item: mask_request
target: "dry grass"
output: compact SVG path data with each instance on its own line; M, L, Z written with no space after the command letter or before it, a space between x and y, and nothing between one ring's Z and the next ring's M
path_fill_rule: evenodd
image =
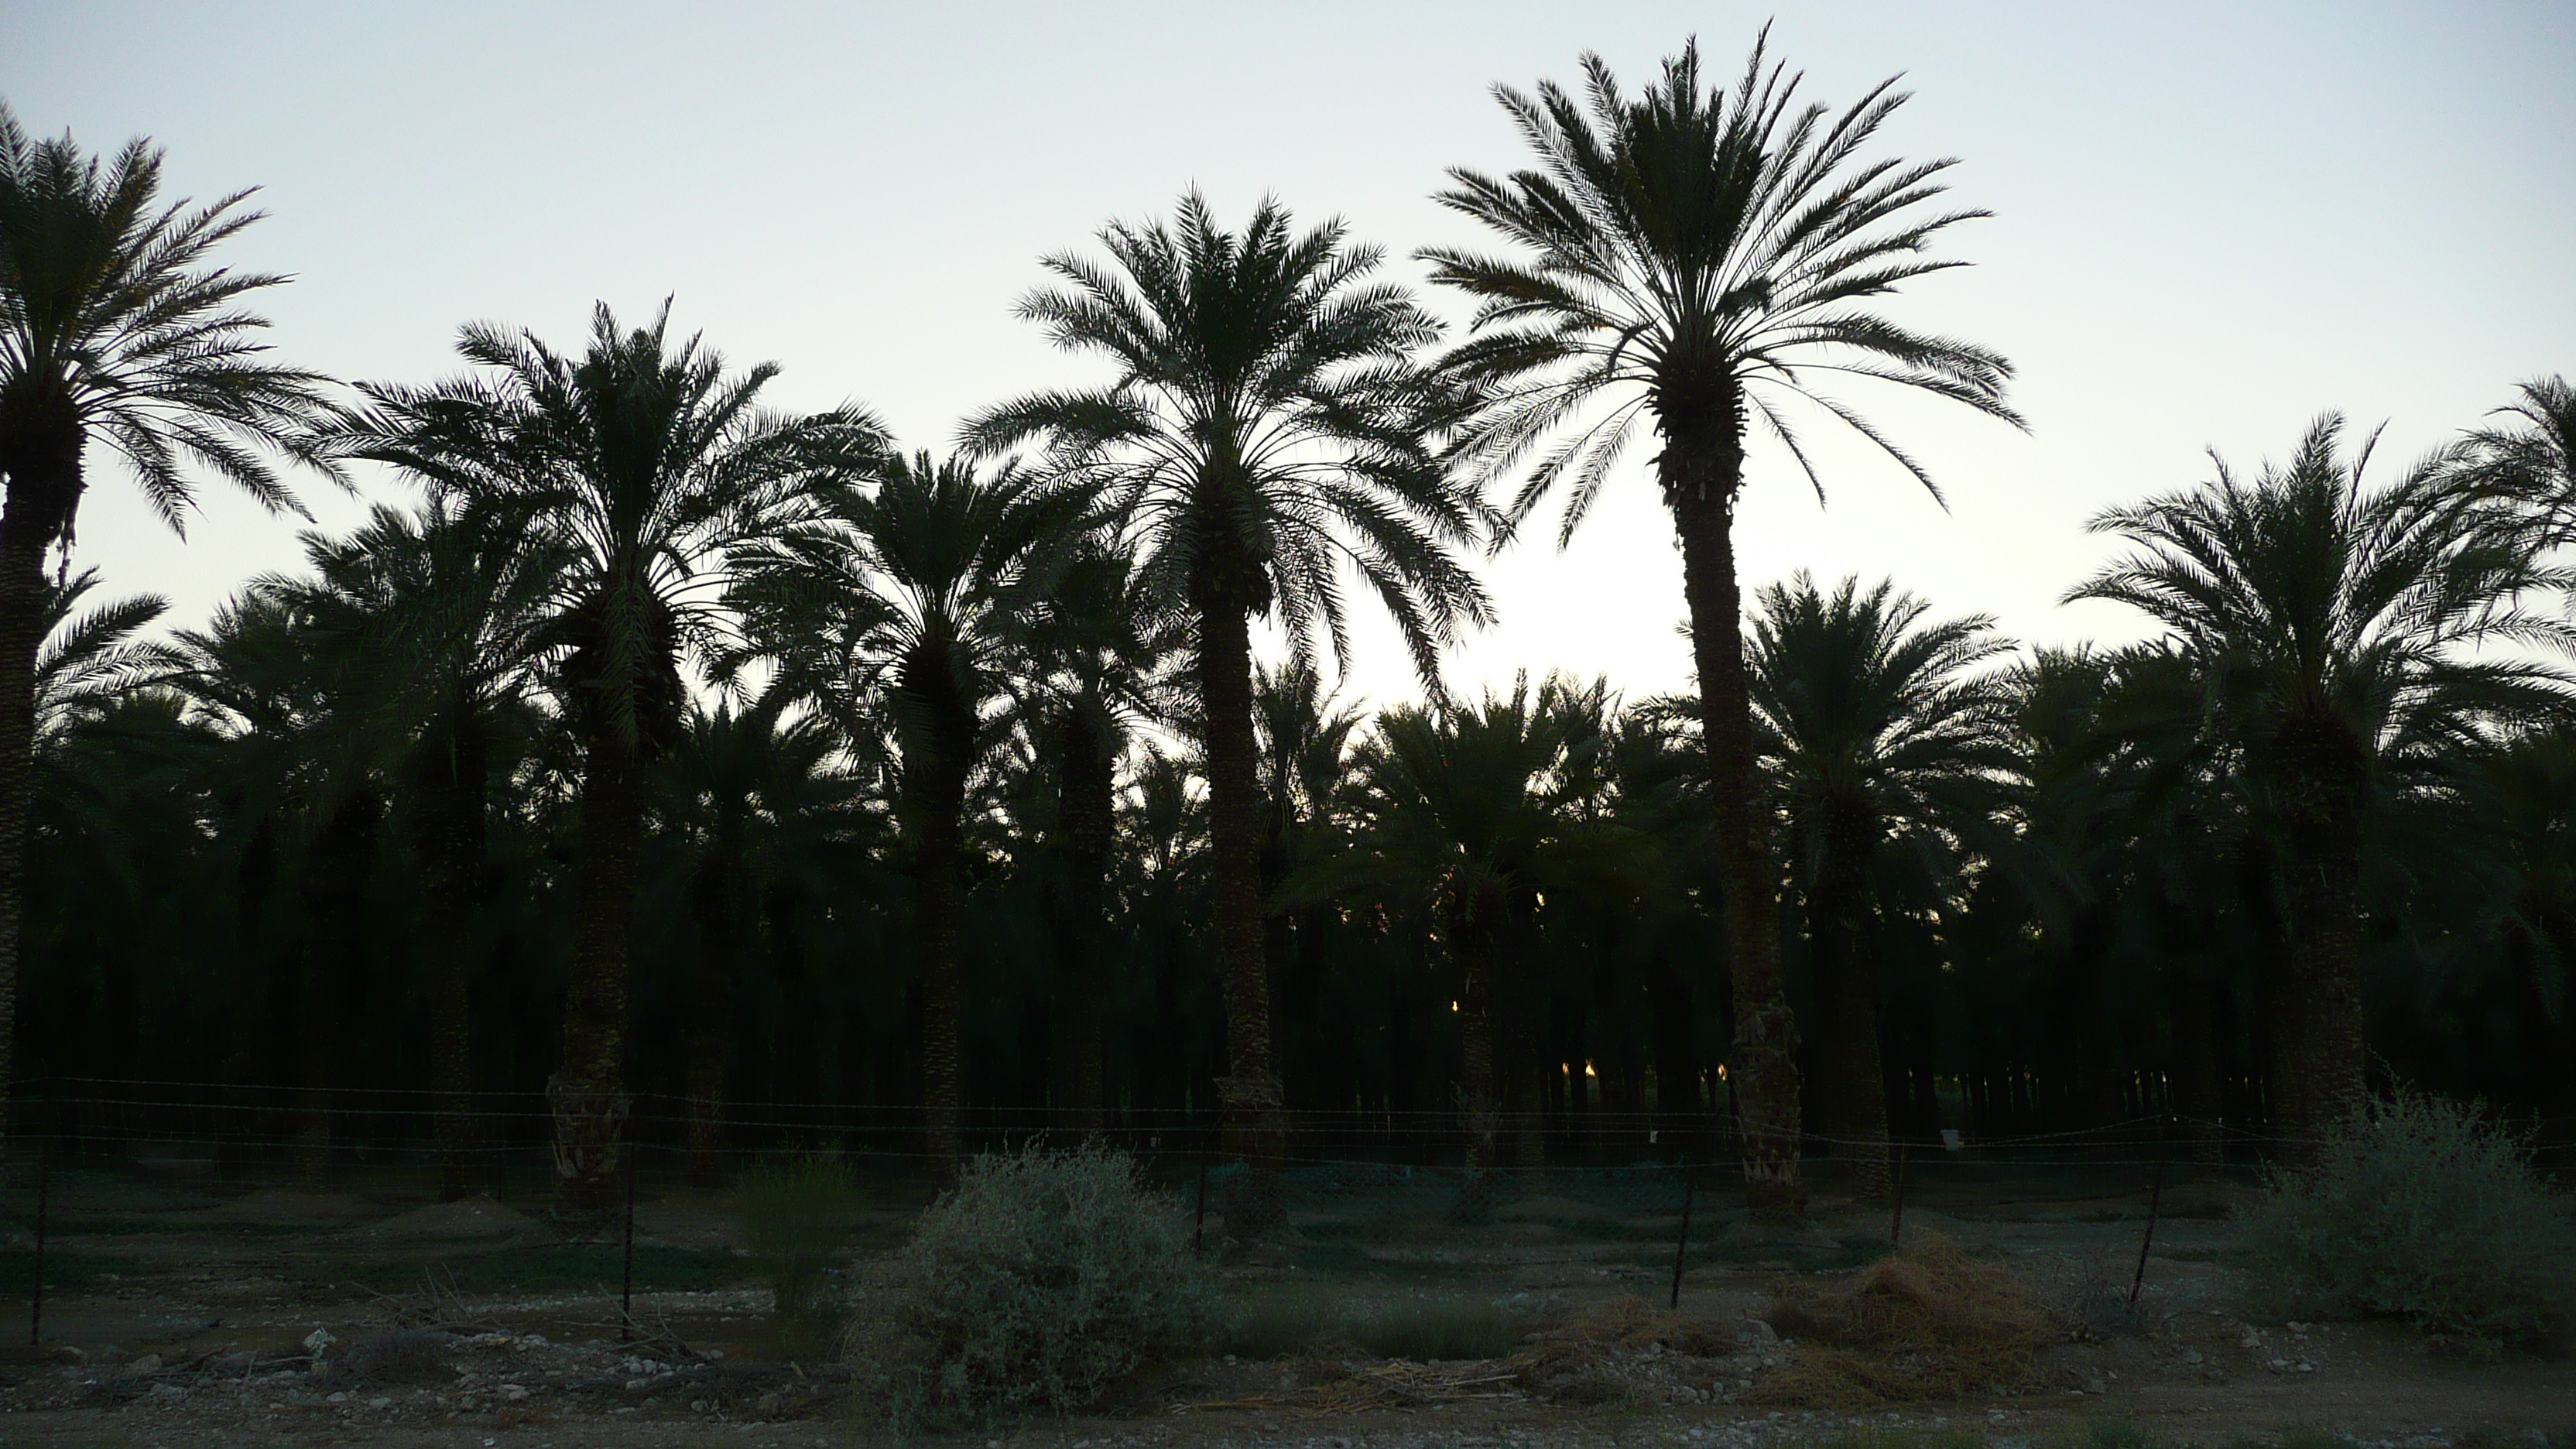
M1903 1249L1838 1286L1787 1288L1776 1297L1767 1321L1800 1346L1794 1361L1764 1378L1752 1394L1756 1402L1829 1408L1859 1408L1877 1402L1954 1398L1969 1391L2010 1386L2027 1376L2035 1352L2058 1331L2054 1316L2015 1275L2001 1266L1971 1259L1945 1238L1924 1231Z
M1625 1297L1588 1305L1558 1327L1533 1335L1529 1347L1511 1361L1515 1382L1531 1396L1556 1402L1593 1403L1613 1402L1629 1396L1633 1386L1623 1366L1644 1353L1669 1352L1694 1357L1713 1357L1734 1351L1738 1343L1728 1326L1656 1308L1641 1298Z

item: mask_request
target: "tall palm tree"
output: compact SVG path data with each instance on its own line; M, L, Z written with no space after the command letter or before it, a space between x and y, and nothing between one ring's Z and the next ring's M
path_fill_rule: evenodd
M1932 394L2019 423L2002 398L2011 367L1998 354L1959 340L1909 332L1864 304L1916 278L1960 264L1923 255L1938 233L1980 211L1925 212L1952 161L1863 160L1861 152L1906 96L1884 81L1837 117L1821 105L1793 106L1800 78L1765 60L1766 31L1733 92L1703 88L1695 43L1665 64L1660 84L1629 100L1599 56L1585 56L1586 102L1544 83L1535 96L1496 89L1540 164L1500 179L1456 168L1441 203L1500 232L1520 256L1427 249L1435 280L1478 299L1472 334L1447 359L1454 373L1484 393L1486 409L1461 440L1461 457L1483 474L1513 472L1538 452L1506 516L1516 526L1560 483L1569 483L1559 544L1579 526L1644 417L1663 442L1653 470L1681 546L1718 844L1737 1037L1733 1056L1750 1202L1794 1212L1802 1202L1793 1024L1780 972L1772 870L1756 780L1731 527L1745 475L1748 428L1776 437L1822 497L1822 484L1787 408L1808 403L1859 433L1931 489L1928 473L1852 405L1819 389L1822 379L1861 376Z
M1037 606L1084 509L1084 493L1009 463L983 473L964 460L935 461L925 453L883 462L871 488L837 487L819 493L769 535L736 552L731 602L744 615L750 648L779 663L778 685L846 716L855 708L891 721L899 758L900 817L915 870L923 1019L921 1047L926 1130L932 1154L952 1165L963 1151L964 1086L960 1039L963 981L959 934L970 786L994 745L1013 615Z
M379 506L359 529L345 536L306 535L309 577L272 579L267 586L297 610L317 649L340 658L352 678L352 721L401 788L404 819L423 878L422 949L428 959L432 1092L445 1198L469 1195L487 1176L474 1151L469 987L479 954L489 801L496 769L505 773L510 742L529 733L530 697L548 640L546 608L572 556L560 543L441 498L414 514Z
M2567 585L2569 573L2539 564L2523 541L2496 534L2425 473L2381 489L2363 483L2369 445L2344 458L2339 417L2315 423L2288 462L2244 481L2218 459L2213 480L2096 516L2092 529L2124 537L2132 550L2066 596L2124 602L2153 618L2203 686L2206 731L2221 741L2282 861L2289 943L2275 987L2273 1097L2277 1127L2295 1158L2363 1097L2366 1054L2360 971L2364 925L2359 888L2369 807L2478 741L2487 725L2567 705L2566 675L2535 658L2478 655L2485 642L2576 648L2576 628L2522 607L2524 595Z
M2002 804L1996 781L2014 762L2006 691L1986 665L2011 648L1982 614L1926 622L1929 605L1883 581L1865 591L1849 577L1828 596L1803 572L1759 591L1749 654L1757 749L1778 782L1794 847L1792 875L1801 882L1819 1015L1815 1025L1816 1117L1825 1135L1855 1163L1858 1194L1876 1200L1888 1189L1888 1116L1870 935L1876 912L1870 885L1874 864L1894 831L1929 832L1972 844Z
M1398 286L1368 281L1381 253L1348 242L1339 222L1300 233L1276 201L1262 201L1239 233L1223 230L1194 191L1171 224L1111 225L1099 235L1111 265L1062 254L1046 262L1071 287L1032 293L1018 309L1067 351L1106 354L1117 374L1104 388L1029 394L968 421L966 446L987 455L1043 437L1073 464L1111 469L1134 519L1146 587L1193 622L1195 715L1203 722L1212 851L1209 931L1224 986L1228 1072L1218 1083L1230 1152L1272 1165L1284 1153L1283 1090L1275 1065L1265 967L1259 864L1262 802L1253 712L1252 623L1281 624L1299 658L1312 657L1319 633L1344 652L1346 565L1392 615L1425 682L1436 681L1439 648L1491 614L1481 588L1453 552L1477 537L1481 507L1426 443L1438 397L1409 359L1437 337L1437 324ZM1258 1229L1272 1210L1255 1192L1240 1203L1241 1225Z
M210 254L259 218L241 191L202 208L159 202L163 153L138 138L107 160L84 154L70 137L33 142L8 106L0 103L0 478L5 478L5 511L0 511L0 1081L8 1081L14 1037L36 665L46 626L45 554L70 547L87 478L85 450L95 440L125 460L155 511L176 529L192 501L189 464L219 475L274 511L296 511L293 497L263 454L288 447L319 401L320 376L262 360L264 319L241 309L240 299L286 279L206 265Z
M883 429L854 408L796 418L760 410L757 396L777 371L767 363L736 374L699 337L671 338L668 303L648 326L625 330L603 303L582 356L560 355L534 336L477 323L462 330L458 352L481 372L425 388L366 383L364 405L338 412L324 438L336 455L389 463L445 495L567 553L548 606L553 684L583 751L574 939L560 1068L548 1088L555 1115L559 1203L568 1213L598 1212L611 1201L628 1098L624 1089L631 932L648 769L680 728L689 659L723 641L715 605L729 551L768 532L784 509L814 484L882 451Z
M1168 663L1180 649L1179 617L1142 590L1136 559L1121 537L1095 529L1076 540L1039 606L1018 610L1012 620L1010 678L1024 725L1055 786L1050 830L1062 897L1057 907L1059 963L1054 1010L1056 1091L1077 1133L1098 1133L1106 1123L1103 1015L1119 765L1138 727L1168 713Z

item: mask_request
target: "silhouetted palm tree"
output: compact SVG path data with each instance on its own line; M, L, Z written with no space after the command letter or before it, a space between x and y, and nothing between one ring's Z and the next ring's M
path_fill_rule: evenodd
M2328 416L2313 426L2289 461L2245 482L2219 461L2214 478L2194 488L2099 514L2091 527L2129 540L2133 552L2067 595L2129 603L2158 622L2205 691L2206 731L2225 744L2260 827L2276 835L2287 901L2288 954L2277 975L2273 1096L2277 1126L2296 1156L2363 1096L2366 1059L2360 973L2364 921L2359 891L2366 809L2378 795L2433 767L2444 754L2480 742L2486 724L2566 704L2565 675L2533 658L2479 657L2474 647L2491 640L2561 649L2576 645L2576 629L2521 607L2523 595L2568 584L2567 572L2541 566L2523 544L2487 530L2423 474L2384 489L2364 486L2367 444L2348 463L2340 454L2341 419Z
M1281 888L1281 902L1371 893L1404 909L1426 909L1459 976L1460 1097L1467 1123L1470 1167L1481 1173L1498 1163L1505 1079L1526 1090L1514 1105L1515 1135L1530 1141L1537 1107L1526 1011L1512 1011L1502 998L1527 991L1517 979L1536 897L1620 877L1635 895L1651 848L1642 835L1573 818L1563 797L1565 767L1578 742L1560 681L1551 679L1534 695L1523 677L1508 696L1488 694L1479 706L1433 711L1408 706L1384 712L1351 763L1357 783L1355 848L1314 862Z
M1852 577L1826 596L1804 572L1759 591L1749 654L1756 746L1780 787L1792 841L1793 876L1802 883L1819 1015L1814 1032L1816 1119L1826 1138L1855 1163L1858 1193L1875 1200L1888 1190L1888 1118L1871 935L1876 913L1870 882L1876 857L1896 830L1930 831L1973 843L2002 804L1996 782L2013 764L2007 694L1995 672L1978 669L2011 649L1984 615L1926 622L1929 605L1883 581L1865 592Z
M881 452L883 430L856 409L793 418L758 410L756 397L777 370L767 363L735 375L699 338L671 339L667 303L650 325L626 331L602 304L581 357L560 356L532 335L476 324L462 330L459 354L484 372L426 388L365 384L366 405L340 414L327 439L339 454L391 463L444 494L569 552L551 602L554 687L583 751L576 934L569 974L561 1068L548 1087L556 1118L560 1201L567 1212L599 1211L611 1200L625 1112L624 1067L631 927L648 766L670 743L683 715L685 661L721 640L712 590L723 584L728 551L769 531L782 509L814 483Z
M716 1185L724 1108L732 1065L737 984L769 931L770 919L781 900L828 890L839 861L850 855L861 777L840 763L847 757L839 733L819 713L788 714L797 695L774 687L738 709L730 699L692 710L657 775L664 840L682 854L687 909L697 935L686 1064L689 1180L700 1186Z
M160 203L162 152L137 139L106 161L84 154L70 137L33 142L5 104L0 104L0 478L5 478L6 512L0 514L0 1082L11 1078L37 657L47 626L46 552L70 545L87 476L84 452L95 441L123 458L157 513L175 529L193 500L186 469L197 465L231 482L274 511L295 511L293 498L261 453L286 446L318 403L319 375L262 360L264 319L240 309L240 299L285 279L205 265L214 250L259 218L240 191L203 208Z
M2448 452L2443 464L2446 481L2465 484L2480 494L2497 495L2526 506L2545 546L2552 547L2576 540L2576 387L2556 376L2530 380L2518 386L2519 400L2495 411L2508 422L2471 431Z
M926 453L877 467L873 487L841 486L819 493L768 538L754 541L734 556L740 581L730 596L754 651L779 663L776 687L845 717L855 708L890 721L899 756L899 815L913 860L921 970L924 1110L931 1152L952 1163L963 1150L959 917L970 784L995 743L1013 615L1037 607L1083 511L1083 494L1009 463L983 474L963 460L936 462Z
M1047 833L1060 873L1055 918L1059 964L1054 993L1054 1085L1077 1133L1098 1133L1106 1124L1102 1026L1119 766L1138 727L1170 713L1168 666L1182 648L1181 617L1143 591L1134 555L1114 532L1095 528L1076 539L1043 597L1010 618L1011 682L1028 738L1055 790Z
M1203 723L1212 850L1209 922L1226 998L1228 1073L1219 1083L1231 1152L1274 1163L1285 1149L1264 960L1259 864L1262 806L1252 698L1251 623L1278 621L1303 659L1321 634L1345 648L1344 566L1390 611L1425 682L1436 680L1439 647L1490 614L1481 588L1450 551L1475 539L1481 511L1424 440L1431 395L1409 357L1437 337L1437 324L1397 286L1365 281L1381 259L1377 249L1348 244L1338 222L1298 234L1284 208L1265 200L1238 234L1222 230L1194 192L1171 225L1112 225L1100 234L1112 266L1062 254L1047 261L1072 287L1033 294L1019 308L1065 350L1107 354L1118 376L1102 389L1030 394L968 422L966 444L986 454L1045 437L1070 464L1113 470L1142 548L1141 578L1155 599L1189 614L1195 626L1194 712ZM1254 1196L1242 1202L1243 1226L1258 1227L1268 1210Z
M1586 101L1543 83L1535 96L1496 88L1540 164L1500 179L1458 168L1440 202L1496 230L1522 253L1495 258L1443 247L1425 251L1436 280L1478 299L1473 335L1450 354L1447 366L1485 395L1486 410L1462 440L1461 457L1487 475L1514 470L1542 447L1507 515L1515 526L1558 484L1570 480L1559 543L1581 523L1643 416L1662 440L1654 472L1680 542L1718 837L1736 1021L1734 1081L1743 1122L1748 1198L1758 1206L1796 1210L1801 1203L1793 1024L1780 974L1772 867L1757 792L1731 531L1753 424L1780 441L1822 496L1822 483L1783 405L1807 402L1860 433L1927 486L1926 471L1848 403L1819 389L1820 378L1871 377L2018 422L2002 400L2010 365L1983 347L1905 330L1865 305L1909 280L1959 264L1923 255L1936 234L1979 211L1924 213L1951 161L1864 160L1860 152L1906 97L1884 81L1836 118L1820 105L1792 109L1797 84L1756 45L1735 91L1703 90L1695 44L1665 64L1661 83L1629 100L1599 56L1585 56Z
M489 801L496 769L506 774L511 742L531 733L530 698L549 639L547 608L573 556L547 534L526 535L504 520L437 498L415 515L380 506L360 529L342 538L311 533L304 542L312 576L270 580L266 586L296 609L317 650L335 656L350 681L349 722L401 787L404 821L423 874L422 949L429 962L429 1019L436 1136L442 1158L442 1195L452 1200L475 1191L489 1176L474 1154L469 987L479 955Z

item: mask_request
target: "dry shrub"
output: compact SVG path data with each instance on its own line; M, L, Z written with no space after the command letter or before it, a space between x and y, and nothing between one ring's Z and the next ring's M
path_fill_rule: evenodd
M1560 1403L1604 1403L1627 1397L1630 1377L1620 1371L1620 1361L1659 1351L1711 1358L1734 1351L1738 1344L1730 1328L1707 1320L1657 1309L1641 1298L1623 1297L1585 1305L1560 1326L1532 1335L1529 1347L1511 1361L1517 1385L1535 1397Z
M865 1393L881 1400L898 1431L1045 1410L1079 1409L1156 1355L1202 1345L1223 1329L1226 1313L1208 1274L1190 1251L1188 1221L1175 1200L1147 1186L1127 1156L1088 1143L1073 1150L1025 1149L976 1157L962 1166L957 1183L923 1215L898 1270L873 1289L863 1285L843 1344Z
M1954 1397L1969 1390L2007 1386L2026 1376L2034 1354L2056 1331L2053 1316L2017 1277L2001 1266L1975 1261L1937 1233L1920 1232L1901 1250L1840 1285L1786 1289L1776 1297L1767 1321L1783 1335L1801 1342L1793 1363L1766 1377L1754 1390L1757 1401L1825 1407Z
M2244 1239L2259 1280L2285 1317L2381 1317L2401 1320L2427 1335L2476 1350L2543 1341L2569 1327L2576 1286L2576 1231L2566 1201L2532 1171L2529 1138L2488 1120L2478 1107L2402 1088L2386 1099L2360 1106L2330 1130L2309 1170L2279 1176L2270 1195L2247 1218Z

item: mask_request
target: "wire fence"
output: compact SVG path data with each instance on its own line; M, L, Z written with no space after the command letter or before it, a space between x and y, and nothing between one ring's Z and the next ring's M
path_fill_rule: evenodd
M558 1217L552 1110L535 1094L474 1096L467 1141L438 1142L439 1103L425 1093L390 1090L301 1091L213 1084L58 1079L22 1085L11 1110L0 1297L25 1297L41 1319L41 1296L176 1272L269 1274L284 1282L390 1295L433 1283L449 1293L554 1287L626 1294L742 1284L749 1272L727 1231L741 1174L765 1161L827 1153L847 1168L862 1204L851 1240L862 1253L898 1246L953 1164L928 1153L918 1106L637 1100L623 1123L624 1212ZM1964 1218L2039 1210L2121 1223L2175 1204L2166 1189L2189 1183L2251 1185L2288 1142L2256 1125L2155 1114L2084 1128L1977 1140L1952 1131L1866 1143L1811 1136L1804 1144L1810 1183L1834 1224L1793 1234L1749 1232L1733 1139L1715 1114L1561 1113L1502 1121L1488 1172L1472 1167L1465 1121L1458 1113L1293 1113L1277 1175L1256 1177L1224 1154L1213 1113L1117 1111L1095 1129L1171 1193L1203 1251L1233 1247L1229 1226L1252 1191L1286 1223L1266 1245L1301 1272L1360 1281L1493 1283L1547 1264L1675 1286L1692 1267L1756 1261L1804 1271L1857 1266L1888 1250L1911 1212ZM1021 1108L967 1113L966 1139L976 1151L1095 1135L1084 1118Z

